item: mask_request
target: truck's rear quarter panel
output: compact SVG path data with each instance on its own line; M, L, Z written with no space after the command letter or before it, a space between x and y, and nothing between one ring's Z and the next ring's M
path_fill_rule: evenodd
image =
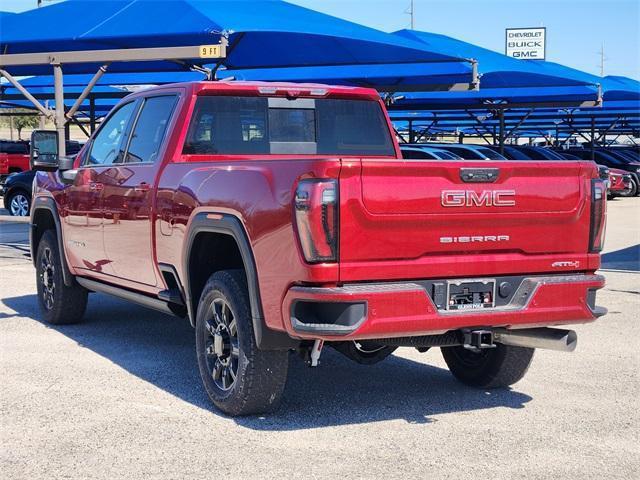
M252 248L255 260L265 320L268 326L283 331L281 308L284 295L293 283L334 284L338 279L338 264L306 265L301 256L294 227L292 204L296 186L299 178L338 178L340 163L339 159L291 159L255 158L251 160L209 160L194 158L187 160L183 158L166 166L158 185L156 230L157 262L175 265L181 278L188 274L183 268L189 222L197 212L202 211L232 214L242 221ZM171 218L171 226L166 220Z

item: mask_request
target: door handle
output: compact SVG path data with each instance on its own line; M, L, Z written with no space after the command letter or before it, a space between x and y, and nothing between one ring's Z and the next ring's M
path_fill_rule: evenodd
M151 186L146 182L141 182L141 183L133 189L137 192L145 192L149 191Z
M90 182L89 186L91 191L102 191L104 186L102 183L98 182Z

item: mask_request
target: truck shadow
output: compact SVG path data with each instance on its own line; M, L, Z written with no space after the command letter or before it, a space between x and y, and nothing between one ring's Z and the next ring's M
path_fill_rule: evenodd
M640 271L640 244L603 254L601 258L601 268L604 270L618 270L638 272Z
M532 398L513 390L484 391L467 388L456 382L447 370L395 356L373 366L357 365L328 347L323 353L320 368L310 369L294 354L290 359L290 373L281 409L274 414L234 419L238 425L255 430L282 431L400 419L410 423L431 423L435 415L499 407L522 408ZM91 294L85 324L64 326L45 325L63 334L140 378L191 404L219 414L211 404L201 384L194 351L194 331L186 321L164 315L99 294ZM35 294L1 300L5 305L24 316L41 322Z

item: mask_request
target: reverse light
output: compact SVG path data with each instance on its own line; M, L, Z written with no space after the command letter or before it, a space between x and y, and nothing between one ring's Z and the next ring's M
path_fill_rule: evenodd
M337 262L338 228L338 181L330 179L306 179L300 181L296 190L294 206L298 234L302 251L307 262L311 263L328 262Z
M591 213L590 234L589 251L595 253L599 252L603 249L606 223L606 186L601 180L595 179L592 181L591 204Z

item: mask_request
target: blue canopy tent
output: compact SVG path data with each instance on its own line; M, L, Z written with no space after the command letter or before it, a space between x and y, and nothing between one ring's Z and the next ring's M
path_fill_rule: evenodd
M635 135L639 133L640 112L636 102L606 102L604 108L594 108L540 109L536 110L516 109L503 111L503 128L506 133L505 138L521 136L522 132L535 130L539 136L556 136L556 141L565 133L572 135L578 135L588 142L600 142L606 139L607 135L625 133ZM417 141L433 133L450 132L462 132L483 137L489 136L496 142L501 120L499 113L485 108L465 111L458 110L414 111L394 111L389 113L398 130L410 129L415 131L409 141Z
M142 64L134 60L110 65L109 72L178 71L215 62L214 71L223 66L235 70L241 69L360 65L364 66L421 64L423 68L424 89L434 82L428 78L432 72L439 83L441 67L454 83L474 84L471 60L439 53L426 47L422 43L402 38L278 0L211 0L207 1L177 0L150 3L150 0L107 0L103 1L69 0L64 2L2 19L2 36L0 48L4 54L56 51L75 51L167 47L228 43L225 56L218 59L204 58L185 58L180 61L149 61ZM11 68L14 75L46 74L51 71L44 65L21 65ZM82 73L95 72L99 63L70 63L65 66L65 73Z
M594 122L597 128L603 124L611 126L613 122L632 120L640 116L640 82L629 78L608 76L601 79L604 100L601 107L581 106L531 109L513 108L504 111L505 123L507 127L520 122L520 127L524 128L541 119L546 119L569 128L573 125L582 125ZM494 106L489 103L478 106L466 103L463 95L456 92L451 94L452 100L446 104L443 98L436 93L428 94L432 98L430 106L435 108L426 108L426 103L413 104L422 108L401 110L402 100L392 105L391 117L397 121L421 121L440 123L445 120L453 121L460 125L473 124L478 127L478 117L482 117L484 124L493 127L499 121ZM562 86L554 89L558 94L556 100L561 99ZM513 89L517 92L527 93L528 89ZM459 105L465 108L452 108Z
M66 74L97 72L70 110L71 115L77 110L95 83L107 69L111 72L175 71L202 70L213 78L222 66L233 70L271 68L363 66L363 81L368 85L376 84L375 79L367 76L370 66L420 64L425 68L421 78L423 89L439 89L464 86L473 89L476 85L474 62L433 51L420 43L382 32L278 0L250 0L240 1L218 0L174 0L152 3L148 0L108 0L102 1L68 0L64 2L14 15L0 17L2 36L0 40L0 73L45 114L49 113L15 80L14 75L48 75L53 65L57 106L55 120L59 135L59 147L64 150L63 67ZM447 81L456 82L446 88L442 84L442 67L446 71ZM202 66L213 63L210 70Z
M410 132L414 125L423 132L436 128L466 129L480 135L489 134L504 144L504 140L526 129L555 132L556 137L565 132L580 135L592 142L604 139L607 134L619 132L637 133L637 120L640 113L640 82L628 78L611 76L602 78L552 62L514 59L501 54L442 35L405 30L394 33L405 38L422 41L428 45L439 45L442 52L452 55L469 55L478 60L481 87L480 91L452 92L444 98L439 92L397 93L390 107L392 118L408 123ZM422 112L431 118L420 119Z
M469 85L465 79L468 74L468 64L454 62L438 63L437 71L431 68L426 69L424 64L413 63L403 64L354 65L301 67L285 68L235 69L226 68L218 71L220 77L229 77L239 80L250 81L254 80L265 81L306 82L365 87L374 88L382 92L407 91L442 91L447 92L459 90L469 90Z
M598 85L599 78L556 63L536 60L520 60L456 39L443 35L411 30L401 30L393 34L400 37L422 42L431 48L437 44L439 51L452 55L460 55L477 60L482 89L478 91L458 92L445 98L435 92L407 93L398 93L394 106L399 109L473 108L489 104L494 105L498 108L512 108L521 105L534 106L557 105L597 105L600 100Z
M564 86L580 86L588 84L594 85L598 83L598 78L556 63L536 60L521 60L512 58L497 52L444 35L407 29L394 32L394 35L411 40L418 41L431 48L437 47L439 51L454 56L461 56L465 58L473 58L477 60L483 88L498 88Z

